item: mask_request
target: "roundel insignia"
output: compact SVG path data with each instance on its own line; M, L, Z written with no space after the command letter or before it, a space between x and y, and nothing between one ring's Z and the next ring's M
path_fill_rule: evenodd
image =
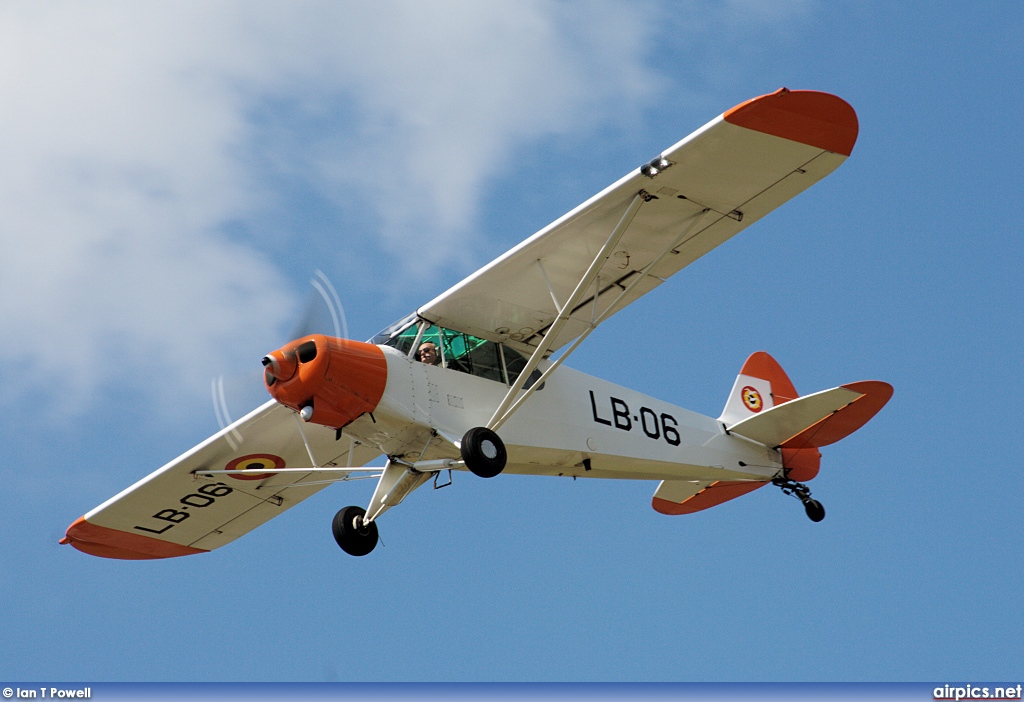
M284 468L286 464L283 458L269 454L252 454L233 459L225 466L225 470L258 471L277 468ZM272 477L275 473L261 473L255 472L251 475L228 474L228 477L240 480L259 480Z
M751 386L746 386L742 388L741 393L742 400L747 409L755 413L760 412L763 407L763 401L761 395L758 390Z

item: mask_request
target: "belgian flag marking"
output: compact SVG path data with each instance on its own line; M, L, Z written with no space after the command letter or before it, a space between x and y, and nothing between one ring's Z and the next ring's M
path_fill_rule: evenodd
M751 386L746 386L742 388L741 395L744 404L751 412L758 413L763 407L763 400L758 390Z
M234 459L225 466L225 470L259 471L277 468L284 468L286 464L283 458L270 454L251 454ZM272 477L275 473L254 473L250 475L229 474L228 477L240 480L260 480Z

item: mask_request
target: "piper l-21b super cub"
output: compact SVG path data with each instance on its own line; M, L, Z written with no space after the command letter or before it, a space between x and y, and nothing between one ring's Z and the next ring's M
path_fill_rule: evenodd
M800 397L780 365L765 352L753 353L741 369L720 418L705 417L560 365L600 323L763 216L832 172L850 155L859 131L855 111L840 98L822 92L780 90L729 110L366 343L316 334L297 339L263 358L266 385L273 399L74 522L61 541L96 556L126 559L164 558L206 552L231 542L333 482L370 477L380 478L367 507L344 507L332 521L336 542L350 555L366 555L377 545L379 518L417 488L451 470L467 470L486 479L504 473L660 481L653 495L653 509L668 515L690 514L772 483L801 500L810 519L820 522L825 512L804 484L819 472L820 449L866 424L891 397L892 387L880 381L857 382ZM384 468L366 465L386 455Z

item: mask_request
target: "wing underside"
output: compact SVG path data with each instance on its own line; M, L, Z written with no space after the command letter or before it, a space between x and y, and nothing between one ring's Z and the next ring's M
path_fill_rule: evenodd
M528 350L539 345L567 302L573 300L570 319L549 344L553 352L581 334L596 320L616 312L836 169L850 154L858 125L852 108L836 96L809 91L782 91L747 102L720 116L660 155L671 165L659 170L637 169L418 310L421 317L446 327ZM586 293L574 300L573 292L639 193L644 200Z
M276 469L317 466L363 466L378 456L379 451L357 443L349 437L312 423L299 427L296 413L272 400L246 416L72 523L63 541L84 552L103 557L126 559L164 558L205 552L223 546L290 508L333 482L366 476L366 472L333 472L326 481L322 472L272 472ZM198 475L203 470L244 471L239 474Z

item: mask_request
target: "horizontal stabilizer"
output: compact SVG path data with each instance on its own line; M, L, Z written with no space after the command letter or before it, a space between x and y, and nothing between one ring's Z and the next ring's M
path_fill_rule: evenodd
M712 507L762 487L769 483L758 481L703 481L663 480L652 498L652 506L657 512L668 515L689 514Z
M892 396L893 392L892 386L882 381L862 381L843 385L842 387L861 394L856 400L782 443L782 448L795 449L827 446L844 438L864 425L882 409Z
M773 448L777 447L861 397L861 393L846 387L838 387L795 399L780 405L772 407L728 427L728 432L748 438Z

